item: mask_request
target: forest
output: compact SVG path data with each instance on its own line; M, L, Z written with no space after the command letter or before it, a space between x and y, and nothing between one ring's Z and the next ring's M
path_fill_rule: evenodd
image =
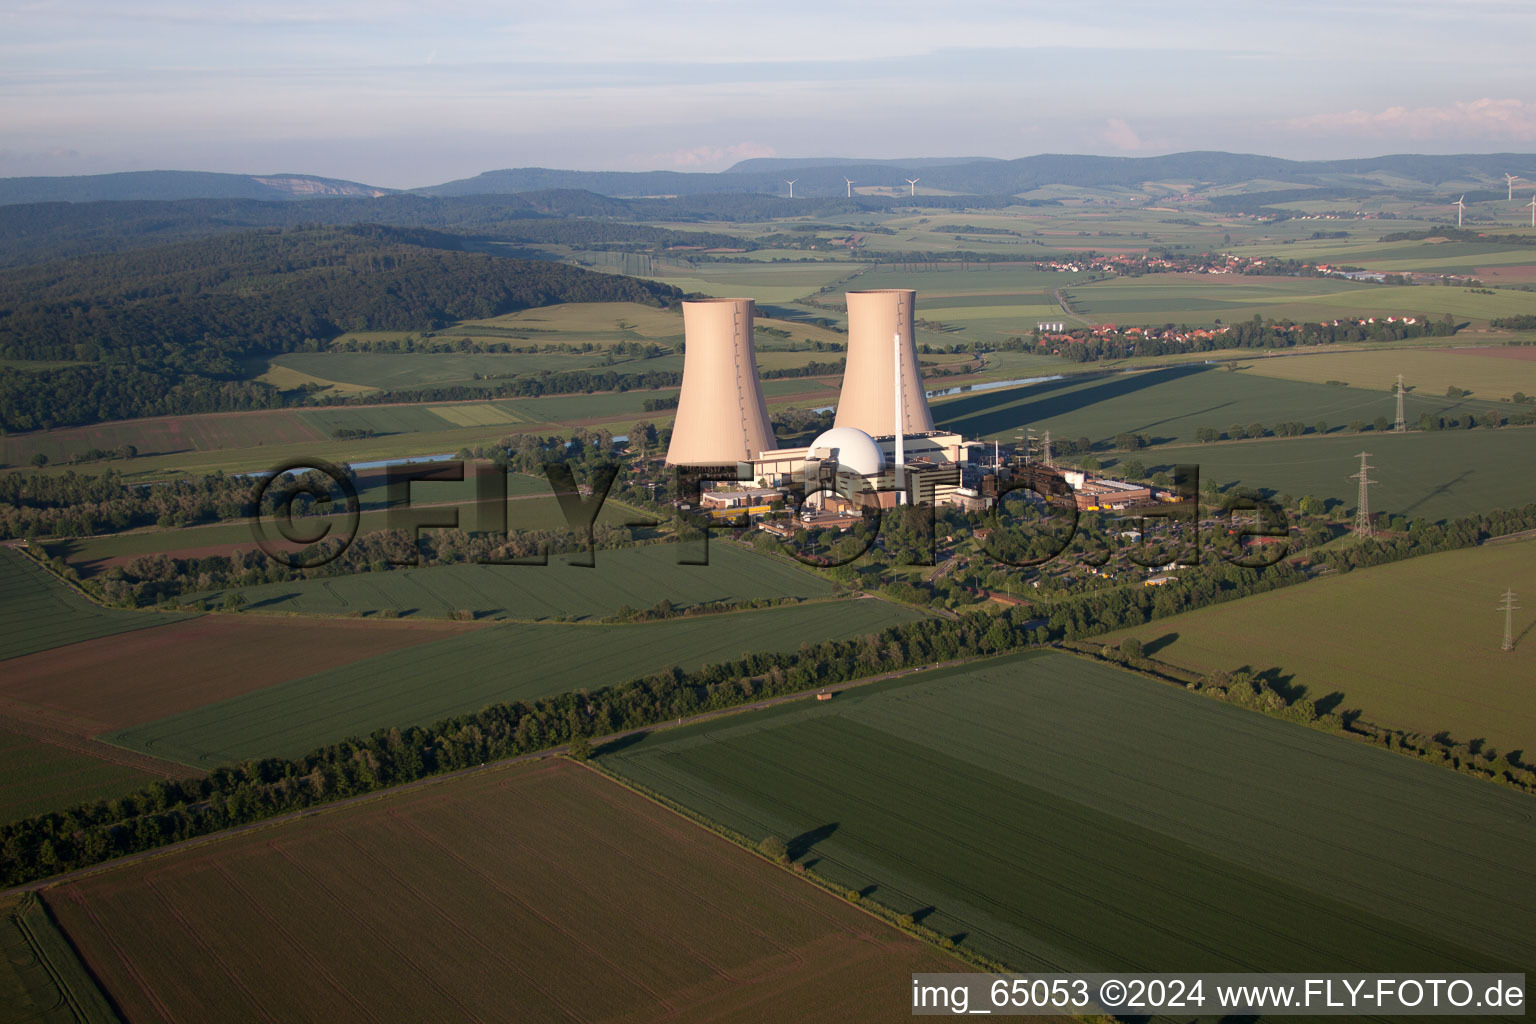
M0 359L65 361L79 366L0 370L0 427L12 432L130 417L273 407L284 401L276 389L242 379L239 356L317 349L347 331L432 330L462 319L491 317L527 308L569 302L638 302L654 305L674 304L683 294L675 288L550 262L505 258L461 251L461 239L433 230L357 225L349 227L251 231L125 253L111 253L0 272ZM571 391L601 386L585 380L569 382Z

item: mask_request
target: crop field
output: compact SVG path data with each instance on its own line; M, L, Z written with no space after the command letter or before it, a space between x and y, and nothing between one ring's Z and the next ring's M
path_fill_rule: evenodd
M84 750L58 745L0 727L0 823L73 806L91 800L121 795L154 781L161 776L92 756Z
M60 555L83 574L93 574L144 555L164 553L179 557L193 557L253 550L256 546L248 520L182 528L148 529L48 544L50 554ZM506 510L509 531L568 530L568 523L557 501L545 487L545 494L517 495L511 485ZM472 483L428 482L413 483L411 490L413 507L455 502ZM612 524L650 519L609 498L598 513L597 523ZM375 509L360 513L358 533L365 534L387 529L387 511ZM480 511L469 496L460 503L460 528L475 528ZM319 525L300 521L306 530L318 531Z
M1497 430L1460 430L1311 437L1155 448L1138 454L1150 472L1182 463L1199 464L1202 480L1213 478L1224 485L1237 483L1295 497L1310 494L1342 503L1333 512L1336 517L1355 507L1359 483L1349 478L1359 470L1358 452L1369 451L1372 480L1370 503L1373 514L1422 517L1437 521L1498 508L1512 508L1536 501L1536 477L1517 470L1536 461L1536 428L1522 427Z
M9 717L38 722L82 738L150 721L319 672L464 633L472 625L444 622L426 623L293 620L217 614L173 622L157 630L142 630L94 639L9 660L0 681L0 711Z
M1218 319L1230 322L1259 316L1317 321L1356 314L1452 316L1479 321L1522 314L1536 314L1536 294L1504 290L1488 296L1457 287L1379 285L1337 279L1188 274L1151 274L1136 278L1117 278L1071 286L1065 292L1076 312L1094 322L1145 324L1177 323L1209 324Z
M57 580L21 552L0 547L0 661L112 634L165 625L186 617L178 614L105 609L92 604Z
M1381 750L1259 715L1094 662L1057 653L1035 652L908 676L839 693L831 703L805 701L653 734L601 757L602 764L748 836L779 835L800 862L1019 970L1156 970L1289 971L1324 962L1345 970L1471 969L1474 964L1529 964L1536 953L1536 910L1528 898L1536 879L1528 851L1536 835L1526 796Z
M1513 630L1520 642L1512 653L1500 650L1504 617L1496 609L1505 588L1536 580L1536 540L1495 542L1478 548L1440 553L1334 576L1304 585L1215 606L1108 635L1106 644L1131 634L1142 640L1159 660L1204 672L1247 670L1265 674L1316 701L1336 698L1339 708L1361 710L1366 721L1427 735L1448 732L1457 743L1480 738L1499 750L1536 753L1536 700L1531 685L1536 676L1536 609L1517 610Z
M1534 350L1523 348L1491 348L1483 349L1399 350L1348 352L1248 359L1241 364L1242 372L1274 378L1322 383L1328 380L1341 380L1354 387L1392 392L1401 373L1408 396L1443 396L1451 385L1470 391L1472 397L1487 401L1508 398L1517 391L1536 396L1536 359L1517 358L1522 353Z
M543 343L547 341L564 342L638 340L669 340L683 336L682 315L676 311L634 303L610 303L574 303L533 308L482 320L463 321L445 333L479 336L475 332L493 329L497 337L503 334L525 334L528 341ZM484 340L494 340L492 335L484 333Z
M687 669L734 659L750 651L796 650L802 643L874 633L921 616L918 611L873 599L811 604L627 625L502 624L325 671L110 734L109 742L205 770L253 757L300 756L324 744L386 727L428 723L500 702L523 700L618 683L675 666Z
M385 608L407 618L437 618L461 609L472 611L477 619L580 620L614 615L623 605L642 611L665 599L679 609L712 602L765 598L818 598L832 595L832 584L811 572L717 540L709 548L710 565L678 565L683 550L675 543L597 552L595 568L574 568L563 563L576 556L552 556L548 567L467 564L350 575L240 588L247 611L332 615L368 615ZM218 606L225 592L213 591L195 596Z
M120 1020L76 956L69 943L55 925L42 902L31 893L0 899L0 1024L116 1024Z
M343 382L356 390L393 390L456 385L491 388L511 377L550 372L572 371L587 369L637 373L681 369L681 358L665 356L645 360L628 359L604 366L605 349L589 352L487 353L356 353L339 352L283 354L272 361L274 367L327 382Z
M958 963L633 793L567 761L551 760L485 772L103 873L49 890L45 898L84 961L130 1020L573 1020L627 1024L660 1020L765 1022L786 1019L834 1022L893 1018L907 1012L907 978L912 972L957 970Z
M1395 397L1377 391L1224 372L1200 363L1126 373L1072 375L1060 380L944 398L931 404L937 424L969 436L1010 441L1027 426L1060 438L1089 437L1095 444L1109 442L1120 432L1145 433L1154 443L1191 442L1202 425L1224 432L1229 426L1301 421L1310 427L1323 420L1335 431L1356 419L1372 422L1378 415L1395 415ZM1405 411L1412 422L1423 412L1449 416L1500 408L1496 403L1409 392Z
M702 264L690 270L670 271L652 278L688 291L716 297L752 297L760 303L786 303L811 294L858 270L858 264L831 261L819 263L766 264Z
M321 441L326 435L311 425L300 412L289 410L263 410L249 412L204 414L123 421L11 435L0 438L0 460L11 466L28 464L35 454L42 454L56 464L91 449L114 450L127 443L135 446L141 455L220 450L225 448Z

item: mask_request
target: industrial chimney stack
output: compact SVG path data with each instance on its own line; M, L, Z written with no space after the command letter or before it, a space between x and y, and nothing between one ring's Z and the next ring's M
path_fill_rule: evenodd
M890 435L896 422L901 424L900 434L916 434L936 429L923 389L913 331L916 292L905 288L847 292L848 346L845 373L835 418L835 427L854 427L872 436ZM897 372L900 376L899 387L894 387Z
M748 461L776 445L758 378L753 337L754 302L750 299L719 298L683 302L685 345L683 380L666 462L673 465L714 465Z

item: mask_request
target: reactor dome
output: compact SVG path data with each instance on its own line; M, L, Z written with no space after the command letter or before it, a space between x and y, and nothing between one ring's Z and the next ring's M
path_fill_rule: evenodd
M882 451L870 435L855 427L836 427L821 434L812 441L807 452L812 458L818 449L831 449L831 461L836 462L841 470L863 477L871 477L879 475L885 467L885 459Z

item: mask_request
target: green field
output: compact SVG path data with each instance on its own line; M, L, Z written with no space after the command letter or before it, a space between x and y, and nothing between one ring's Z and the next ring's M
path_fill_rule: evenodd
M1218 605L1105 636L1106 644L1132 634L1151 647L1157 659L1203 672L1247 670L1264 674L1316 701L1335 695L1339 709L1359 709L1367 721L1429 736L1445 731L1458 743L1481 738L1501 751L1524 751L1527 758L1536 755L1536 613L1529 605L1516 613L1514 632L1521 642L1512 653L1500 650L1504 620L1496 609L1504 589L1536 581L1536 540L1494 542L1477 548L1435 554L1336 576L1300 586Z
M1371 747L1268 718L1093 662L1054 653L1032 653L921 674L838 694L829 704L807 701L659 733L600 757L604 765L748 836L780 835L798 861L1017 969L1297 971L1328 963L1338 970L1515 969L1536 957L1536 908L1528 898L1536 877L1528 852L1536 837L1528 797Z
M1536 359L1513 358L1530 349L1494 349L1510 356L1472 353L1456 349L1360 351L1252 358L1241 363L1242 372L1276 378L1320 383L1337 379L1356 387L1387 391L1394 391L1399 373L1409 396L1443 396L1451 385L1471 392L1473 398L1492 401L1508 398L1517 391L1536 396Z
M0 727L0 796L0 822L5 822L131 791L155 781L159 776L123 765L104 761L86 754L12 732Z
M652 278L691 293L696 292L715 297L752 297L760 303L786 303L807 296L858 270L858 265L845 262L813 262L784 264L764 263L726 264L722 263L705 263L691 269L665 271Z
M117 1024L121 1020L79 959L73 947L36 895L30 893L6 899L0 906L0 1024Z
M48 544L49 554L62 556L84 574L98 572L106 561L159 553L209 554L256 548L249 520L182 528L148 529ZM538 485L525 483L509 484L509 500L506 506L507 524L509 531L568 530L568 523L555 497L544 495L521 496L511 500L520 487ZM457 502L472 485L472 481L461 483L414 482L411 488L413 506ZM604 502L596 521L602 525L655 519L610 499ZM376 509L360 513L358 531L360 535L387 529L389 513ZM462 529L476 529L478 510L466 496L458 506ZM364 493L382 495L382 487ZM318 526L305 525L305 529L319 530Z
M367 734L376 728L428 723L504 701L528 700L583 688L597 688L679 665L686 669L737 658L748 651L795 650L803 643L862 635L920 617L918 612L871 598L678 619L634 625L504 624L366 660L104 736L113 743L204 769L265 756L295 757L343 737Z
M166 624L187 616L168 613L124 611L100 608L64 585L25 555L9 548L0 548L0 661L73 643L132 630Z
M679 565L680 546L672 544L599 551L592 569L564 565L572 556L553 556L548 567L463 565L401 570L239 588L248 611L333 615L369 614L389 608L401 616L438 618L461 609L473 611L477 619L542 620L560 618L577 620L610 616L626 605L637 610L649 609L665 598L680 609L711 602L790 597L813 598L831 596L834 586L809 571L717 540L709 549L709 566ZM222 590L193 596L217 604L222 601Z
M1501 290L1492 295L1476 293L1461 287L1394 286L1327 278L1266 277L1245 275L1151 274L1140 277L1111 279L1072 286L1065 291L1075 312L1094 322L1125 324L1187 323L1191 325L1250 319L1254 316L1316 321L1355 315L1427 315L1434 319L1446 314L1479 322L1513 315L1536 314L1536 293ZM1404 265L1396 270L1415 269Z
M1109 442L1121 431L1144 433L1155 443L1193 442L1197 428L1206 426L1223 431L1232 424L1302 422L1311 427L1323 420L1336 430L1357 419L1370 422L1380 415L1395 416L1395 397L1374 390L1230 373L1200 363L1127 373L1079 374L1061 380L943 398L931 404L938 425L972 436L1010 441L1027 426L1060 438L1089 437L1094 443ZM1501 409L1499 404L1420 393L1408 393L1405 411L1411 423L1424 411L1447 416ZM1036 362L1038 374L1054 373L1048 360Z
M591 370L598 372L639 373L681 370L681 357L669 355L646 360L625 359L605 366L603 350L586 353L552 352L495 354L491 353L353 353L339 352L286 354L273 359L273 365L317 378L376 389L391 390L457 385L487 388L498 386L510 378L548 372Z
M1298 498L1308 494L1341 502L1334 515L1355 509L1359 483L1349 478L1359 470L1358 452L1369 451L1372 481L1370 504L1373 514L1403 515L1439 521L1497 508L1512 508L1536 501L1536 478L1522 468L1536 463L1536 428L1518 427L1495 430L1457 430L1291 438L1155 448L1138 454L1150 472L1184 462L1200 465L1202 480L1213 478L1223 485L1238 483Z

